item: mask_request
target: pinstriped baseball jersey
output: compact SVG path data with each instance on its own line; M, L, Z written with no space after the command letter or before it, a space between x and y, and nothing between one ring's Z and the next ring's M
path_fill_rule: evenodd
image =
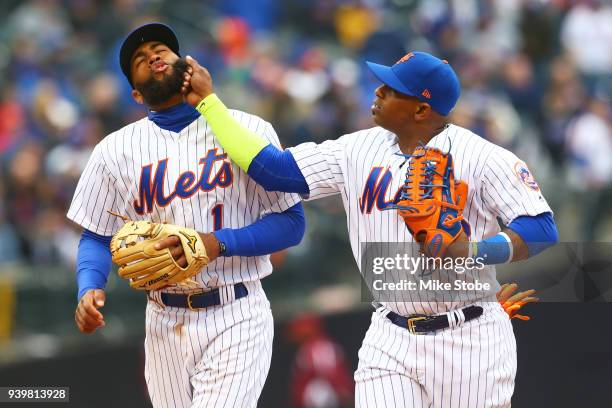
M413 242L413 238L396 211L382 211L385 207L399 199L399 192L406 174L406 160L401 154L396 135L380 127L375 127L342 136L336 140L329 140L320 144L304 143L290 149L309 186L310 191L309 200L340 193L346 211L350 242L355 259L361 268L362 242ZM469 193L464 213L472 228L472 240L479 241L501 231L495 217L500 216L506 225L520 215L534 215L551 211L528 167L512 153L487 141L468 130L451 124L426 144L450 152L454 160L455 178L466 181L469 187ZM408 302L391 302L385 306L403 316L417 313L434 314L445 312L475 301L474 297L464 301L460 298L445 302L419 302L418 297ZM500 287L495 279L495 266L486 266L478 272L480 280L492 281L496 290Z
M182 225L203 232L211 232L225 227L236 228L247 226L270 212L281 212L299 203L299 195L267 192L253 181L229 159L215 139L204 118L200 117L178 133L162 129L147 118L132 123L106 137L96 147L79 181L67 217L79 225L100 235L111 236L119 229L123 221L107 212L107 210L126 215L135 221L141 219ZM216 287L234 283L258 280L270 274L273 268L267 256L251 257L220 257L205 267L194 279L204 287ZM232 111L232 115L244 126L279 146L278 137L270 124L255 116L238 111ZM164 288L168 292L182 290L177 288Z

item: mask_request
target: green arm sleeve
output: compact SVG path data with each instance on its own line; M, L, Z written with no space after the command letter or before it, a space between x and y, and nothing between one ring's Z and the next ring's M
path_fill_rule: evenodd
M241 169L247 172L252 161L262 149L268 145L268 141L244 127L234 119L227 108L216 94L211 94L205 98L196 106L196 110L206 119L218 141L229 156Z

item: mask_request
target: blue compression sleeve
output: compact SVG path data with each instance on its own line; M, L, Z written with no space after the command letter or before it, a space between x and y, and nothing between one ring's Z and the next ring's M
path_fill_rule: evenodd
M247 174L268 191L278 191L305 194L309 194L309 187L292 154L289 150L282 151L270 144L269 144L256 155L250 164Z
M528 248L528 254L530 257L539 253L558 242L558 232L551 212L547 212L534 216L522 216L518 217L507 226L518 234L526 244Z
M281 213L272 213L267 215L250 225L239 229L224 229L214 232L214 234L218 240L226 245L226 250L223 256L256 256L269 254L298 244L301 240L304 234L305 228L305 218L302 205L299 203L294 206Z
M76 274L78 289L78 300L90 289L101 289L105 287L111 268L111 255L109 246L112 238L113 237L98 235L88 230L84 230L81 237L77 255L77 269Z

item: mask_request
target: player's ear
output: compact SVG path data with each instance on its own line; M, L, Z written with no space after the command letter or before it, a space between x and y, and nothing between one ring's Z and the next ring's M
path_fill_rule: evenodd
M414 115L416 121L422 121L429 118L432 112L431 107L428 103L421 102L416 105L416 107Z
M144 104L144 99L142 95L138 90L134 89L132 91L132 96L135 101L139 104Z

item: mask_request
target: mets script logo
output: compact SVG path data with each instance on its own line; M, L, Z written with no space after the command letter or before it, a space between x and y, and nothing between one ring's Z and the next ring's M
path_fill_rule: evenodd
M391 171L387 168L383 174L383 167L373 167L367 179L360 199L359 200L360 211L364 214L370 214L375 205L380 211L389 205L398 202L401 192L401 187L396 193L392 200L387 200L385 199L392 177Z
M515 172L521 181L530 188L538 192L540 189L538 184L529 170L527 166L524 162L519 161L514 165Z
M194 172L186 171L180 174L174 185L174 189L166 195L164 188L166 181L166 173L169 157L158 162L154 172L152 163L142 167L139 188L139 198L133 202L134 209L140 215L153 212L154 206L164 207L168 205L176 198L188 199L199 191L208 192L218 187L225 188L231 185L234 178L231 163L226 160L228 154L217 154L217 148L208 151L206 155L199 160L199 165L203 166L198 178Z

